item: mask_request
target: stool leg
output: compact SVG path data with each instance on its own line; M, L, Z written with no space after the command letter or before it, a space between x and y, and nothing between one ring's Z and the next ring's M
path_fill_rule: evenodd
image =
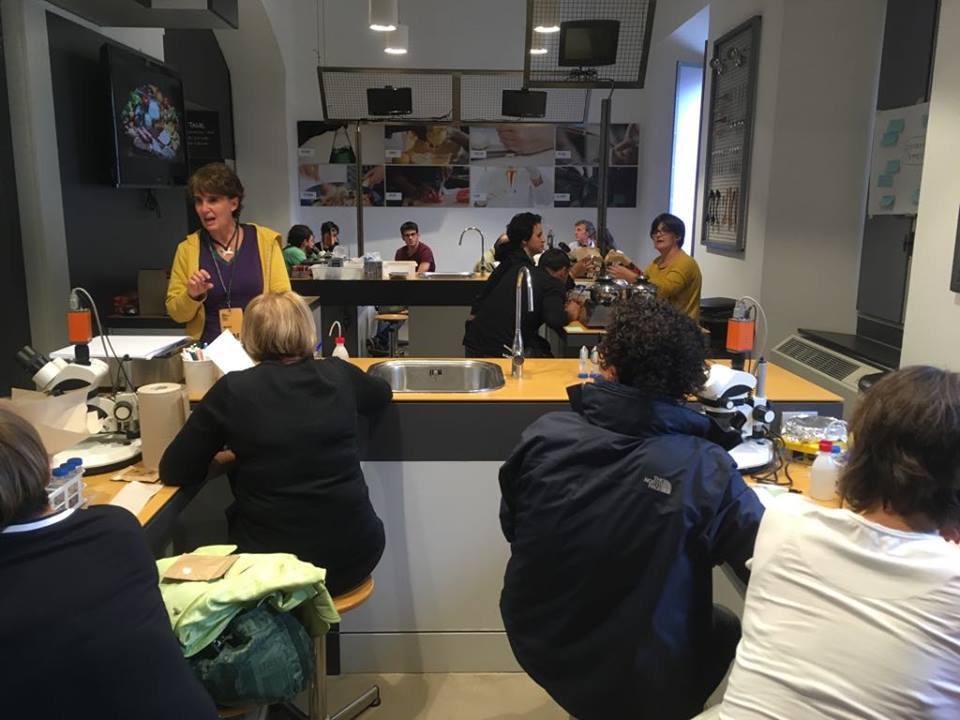
M380 691L378 686L374 685L363 693L362 695L347 705L330 718L330 720L353 720L366 710L366 709L380 705Z
M314 649L316 668L314 680L310 687L309 694L309 720L328 720L327 705L326 670L326 636L314 639Z
M395 323L393 323L390 329L389 338L389 353L391 357L397 357L399 354L398 347L399 325Z

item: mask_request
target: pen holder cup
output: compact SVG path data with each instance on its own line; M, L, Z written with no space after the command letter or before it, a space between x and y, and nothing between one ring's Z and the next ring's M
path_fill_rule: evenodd
M200 399L214 385L221 375L215 363L210 360L183 360L183 366L184 380L190 399Z

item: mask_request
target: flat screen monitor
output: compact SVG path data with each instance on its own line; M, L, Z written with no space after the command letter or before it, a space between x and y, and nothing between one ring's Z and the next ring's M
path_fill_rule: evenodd
M561 22L560 30L558 65L564 67L591 67L612 65L616 63L620 23L616 20L582 20Z
M408 115L412 113L412 89L408 87L396 88L390 87L382 88L367 88L368 111L370 115L379 116L393 116Z
M547 93L543 91L517 90L502 90L502 106L501 115L515 117L523 117L542 118L546 115Z
M115 187L148 188L186 185L187 162L182 81L179 75L170 67L140 54L114 45L104 44L101 49L101 61L107 74L109 88L112 138L111 177Z

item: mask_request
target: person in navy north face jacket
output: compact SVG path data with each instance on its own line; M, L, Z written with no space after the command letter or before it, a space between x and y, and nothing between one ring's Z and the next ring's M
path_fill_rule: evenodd
M726 562L744 579L763 509L756 495L744 483L724 447L734 447L740 438L683 404L705 381L705 350L701 332L693 321L660 301L639 297L620 305L601 346L604 381L569 388L572 411L546 414L527 428L500 472L502 530L511 547L500 605L509 641L520 664L566 711L583 720L622 718L684 720L697 714L725 674L739 639L739 623L733 613L712 603L712 569Z

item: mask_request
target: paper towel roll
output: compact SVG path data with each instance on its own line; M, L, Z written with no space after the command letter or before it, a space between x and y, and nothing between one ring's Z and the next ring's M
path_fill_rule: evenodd
M155 383L143 386L137 390L139 406L142 449L142 463L147 469L157 470L164 451L186 421L189 405L184 385L169 383Z

